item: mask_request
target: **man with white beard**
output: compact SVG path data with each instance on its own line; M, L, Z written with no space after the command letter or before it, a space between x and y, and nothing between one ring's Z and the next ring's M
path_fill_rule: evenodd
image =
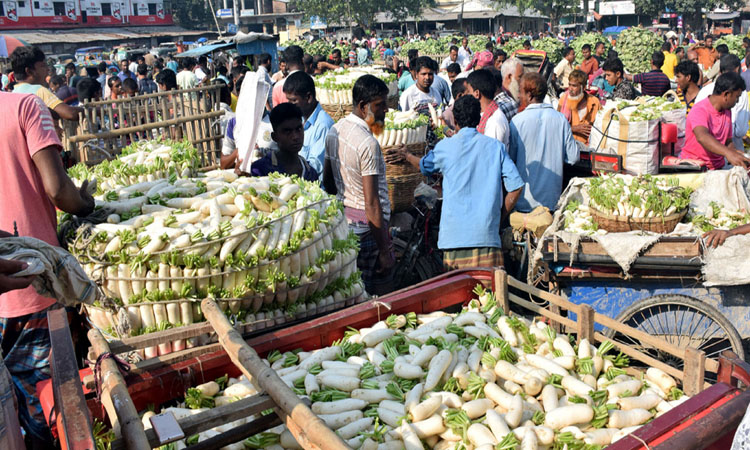
M505 61L501 67L502 83L499 87L499 91L494 98L499 108L504 114L509 122L517 114L519 107L518 99L520 98L520 86L519 81L523 73L523 67L519 59L513 57Z

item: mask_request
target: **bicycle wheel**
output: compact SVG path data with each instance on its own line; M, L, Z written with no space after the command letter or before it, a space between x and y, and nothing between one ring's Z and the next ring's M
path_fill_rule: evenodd
M714 307L692 297L674 294L661 294L635 303L626 309L617 317L617 321L662 339L678 347L691 346L705 352L707 358L717 358L724 350L731 350L744 360L744 352L740 336L736 329L723 314ZM683 360L644 344L638 340L608 329L605 333L611 339L634 347L638 350L681 370L683 365Z

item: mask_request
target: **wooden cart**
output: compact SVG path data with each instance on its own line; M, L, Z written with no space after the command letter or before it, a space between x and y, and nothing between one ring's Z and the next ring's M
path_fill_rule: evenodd
M478 282L492 287L504 309L543 318L563 331L573 333L592 342L602 342L608 338L596 329L603 326L637 338L647 345L682 361L682 370L657 360L641 349L616 343L616 347L634 361L660 368L681 381L684 391L694 397L613 445L613 449L664 448L724 448L731 439L750 401L750 393L737 388L738 381L750 386L750 367L729 352L717 358L707 358L704 352L689 348L681 348L634 329L596 312L589 305L578 305L509 277L504 271L476 269L452 272L374 301L359 305L290 328L274 331L251 339L246 343L261 355L273 350L285 351L300 348L311 350L324 347L343 336L348 327L367 327L391 314L422 313L446 309L456 309L473 297L472 291ZM114 398L110 420L125 426L132 424L136 429L140 423L134 411L144 409L148 403L159 404L181 396L188 387L227 374L235 377L241 372L231 361L245 367L241 353L254 357L246 350L234 351L245 346L234 337L222 340L231 355L222 351L122 378L115 367L102 367L113 380L102 393L101 402L92 397L86 401L95 415ZM184 431L194 433L198 425L185 419L180 424ZM243 413L262 410L268 403L256 407L243 403ZM713 386L706 383L706 374L711 374L719 380ZM226 421L239 417L222 410L217 413L225 416ZM118 439L113 448L125 448L125 439ZM73 427L86 425L75 423L62 431L66 436ZM58 405L58 413L66 416L65 405ZM92 342L99 351L105 350L95 338ZM228 328L217 328L222 336ZM275 422L264 424L270 428ZM321 448L337 448L326 445Z

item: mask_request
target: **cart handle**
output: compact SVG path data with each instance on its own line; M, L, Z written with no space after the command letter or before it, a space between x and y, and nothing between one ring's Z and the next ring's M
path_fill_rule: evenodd
M743 383L744 387L747 388L750 384L750 364L749 364L738 357L739 356L730 350L726 350L719 356L719 369L717 374L718 382L723 382L734 387L738 387L738 381Z

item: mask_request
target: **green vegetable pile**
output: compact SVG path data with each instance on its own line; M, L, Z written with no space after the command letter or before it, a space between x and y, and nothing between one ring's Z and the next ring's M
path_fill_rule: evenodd
M694 226L704 233L715 229L731 230L745 224L750 223L750 213L737 211L727 211L715 202L711 202L704 214L699 213L696 211L692 211L689 219Z
M562 51L565 44L556 38L550 37L545 37L543 38L532 41L532 47L537 50L545 51L550 62L555 66L562 58Z
M442 37L438 39L429 38L429 39L404 43L401 49L401 54L405 55L411 49L417 49L420 55L441 55L449 53L450 42L453 37Z
M518 38L511 38L506 41L502 48L506 53L508 57L511 57L514 52L523 48L523 43L528 39Z
M725 35L720 38L714 43L714 47L715 47L721 44L727 44L730 53L735 55L742 59L745 57L745 51L742 45L742 41L745 36L739 35Z
M591 179L587 188L590 199L589 205L604 213L615 215L639 218L666 217L683 210L689 206L692 189L680 187L677 178L659 178L648 175L636 176L607 174Z
M583 60L582 53L582 48L585 44L589 44L591 46L592 54L594 53L596 44L602 41L605 45L605 55L611 47L609 40L604 36L598 33L590 32L577 37L572 41L571 46L575 51L576 57L576 64L580 64Z
M328 56L335 47L323 39L319 39L312 42L308 42L307 40L299 40L293 41L288 44L293 45L297 45L301 47L305 53L314 56Z
M650 55L654 52L660 50L663 40L654 33L639 26L629 28L621 33L617 42L617 50L627 72L634 74L648 72L650 69Z
M672 101L663 97L647 97L647 101L641 102L622 100L617 103L617 109L626 113L630 122L636 122L654 120L660 119L666 112L679 110L685 108L680 101Z

